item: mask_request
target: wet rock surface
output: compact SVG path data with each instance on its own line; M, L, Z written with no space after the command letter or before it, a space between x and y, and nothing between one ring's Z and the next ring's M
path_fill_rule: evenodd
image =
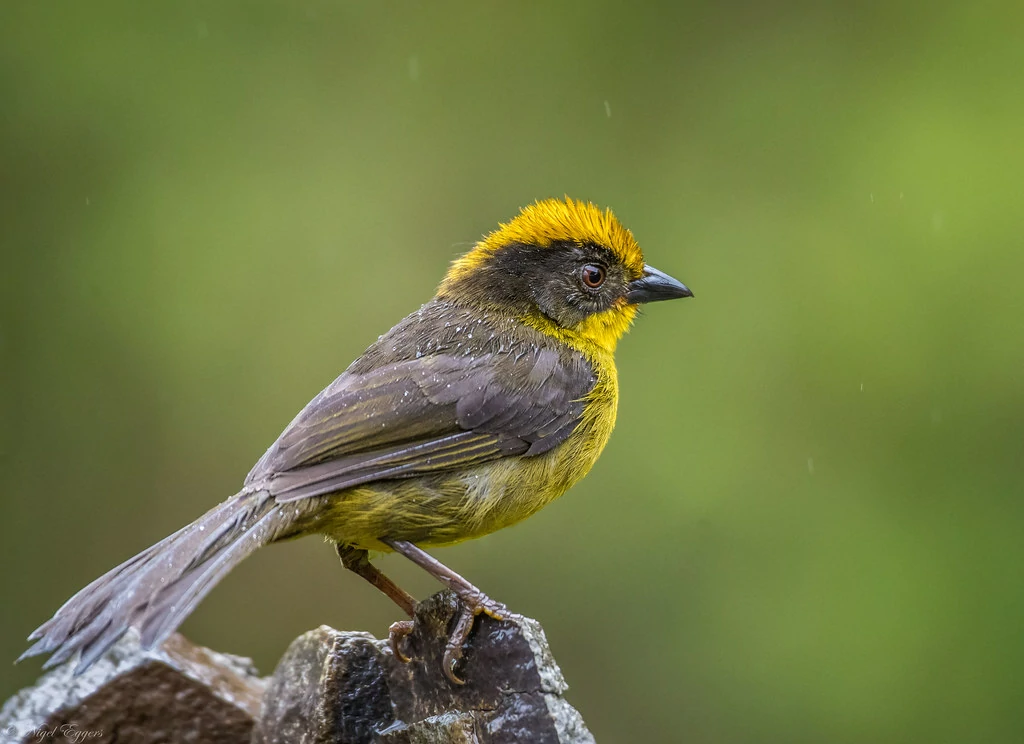
M270 682L258 726L252 737L253 744L303 744L372 742L376 732L390 725L394 720L385 671L386 659L379 642L367 633L337 631L325 625L295 639L280 661Z
M402 643L402 650L411 661L403 665L388 652L386 666L396 719L405 724L397 724L378 740L382 742L478 742L482 744L584 742L594 741L577 711L562 698L568 687L552 655L541 627L535 620L516 616L499 622L485 615L479 617L473 634L457 671L466 684L454 686L441 672L443 655L449 627L454 623L458 603L450 593L439 593L418 606L415 630ZM441 729L451 730L453 738L429 738L428 733Z
M466 684L455 685L442 674L442 659L449 629L456 622L457 601L445 591L419 604L414 630L401 644L409 663L397 661L387 643L362 632L341 632L325 626L303 634L292 643L270 678L260 679L246 660L215 653L174 635L160 651L144 652L128 637L79 679L71 676L72 665L61 666L7 702L0 714L0 742L40 741L39 731L46 731L54 742L251 742L255 744L508 744L519 741L541 744L583 744L594 741L578 712L563 697L567 687L537 621L516 616L500 621L481 615L456 672ZM61 725L69 733L62 740Z
M7 701L0 712L0 743L45 742L80 744L111 742L149 743L194 742L225 744L249 741L266 685L248 660L219 653L195 645L176 633L158 650L143 651L133 635L126 636L92 667L78 678L73 676L74 663L65 664L44 675L33 687L26 688Z

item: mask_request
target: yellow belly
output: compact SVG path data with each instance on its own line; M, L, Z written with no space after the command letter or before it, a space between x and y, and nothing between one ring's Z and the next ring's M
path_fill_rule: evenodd
M559 446L537 457L510 457L462 471L436 476L376 483L321 497L313 507L316 522L309 531L319 532L332 540L368 550L388 551L381 538L407 540L423 547L453 544L485 535L523 520L558 497L589 472L607 442L615 423L618 393L616 370L610 358L595 360L598 382L590 393L579 427Z

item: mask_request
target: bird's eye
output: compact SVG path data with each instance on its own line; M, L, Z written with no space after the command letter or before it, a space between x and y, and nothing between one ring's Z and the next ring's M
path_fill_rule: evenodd
M604 282L606 277L606 273L604 268L598 265L592 264L588 264L583 267L581 271L581 278L584 284L589 287L595 289L600 287Z

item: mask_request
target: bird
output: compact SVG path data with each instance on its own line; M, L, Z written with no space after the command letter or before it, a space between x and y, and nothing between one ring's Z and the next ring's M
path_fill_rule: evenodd
M606 445L615 423L618 399L615 348L644 303L694 296L686 285L647 264L633 234L607 209L569 197L538 200L483 237L450 265L433 298L384 334L301 410L250 471L239 491L189 524L85 586L28 637L34 643L18 660L48 652L47 669L79 656L74 674L82 674L131 628L145 649L161 645L231 569L264 545L308 535L321 535L334 545L343 566L367 580L413 619L417 601L370 562L371 553L399 553L427 571L457 596L460 610L443 655L442 672L454 684L465 683L456 671L476 618L483 613L502 620L511 612L425 550L484 536L525 519L567 491L589 471ZM393 623L388 636L396 657L407 662L400 642L414 628L410 619Z

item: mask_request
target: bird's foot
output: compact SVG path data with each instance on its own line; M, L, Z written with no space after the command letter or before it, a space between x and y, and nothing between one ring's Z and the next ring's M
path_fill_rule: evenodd
M500 621L514 616L503 604L491 599L464 578L409 541L381 538L382 542L418 565L447 586L459 599L459 610L453 631L449 634L442 660L444 674L453 684L461 685L465 682L455 674L455 667L462 657L464 645L473 628L475 618L482 613ZM393 627L392 646L397 658L406 658L395 645L412 629L403 623L396 623Z
M408 663L411 659L401 651L400 646L402 642L414 629L414 621L411 620L393 622L389 628L389 644L395 658L402 663Z
M459 614L454 628L450 634L442 660L442 671L453 684L462 685L466 682L455 674L455 667L462 657L464 645L472 631L477 615L486 614L496 620L504 620L512 614L505 605L488 597L476 588L456 590L459 601Z
M477 617L483 613L499 621L512 617L513 613L503 604L488 597L478 590L472 591L457 592L457 610L454 627L448 637L442 659L442 670L447 679L457 685L462 685L466 682L455 673L455 667L461 661L464 651L464 647L472 631ZM395 658L402 663L407 663L412 659L402 651L403 640L414 631L415 620L396 621L389 627L389 645Z

